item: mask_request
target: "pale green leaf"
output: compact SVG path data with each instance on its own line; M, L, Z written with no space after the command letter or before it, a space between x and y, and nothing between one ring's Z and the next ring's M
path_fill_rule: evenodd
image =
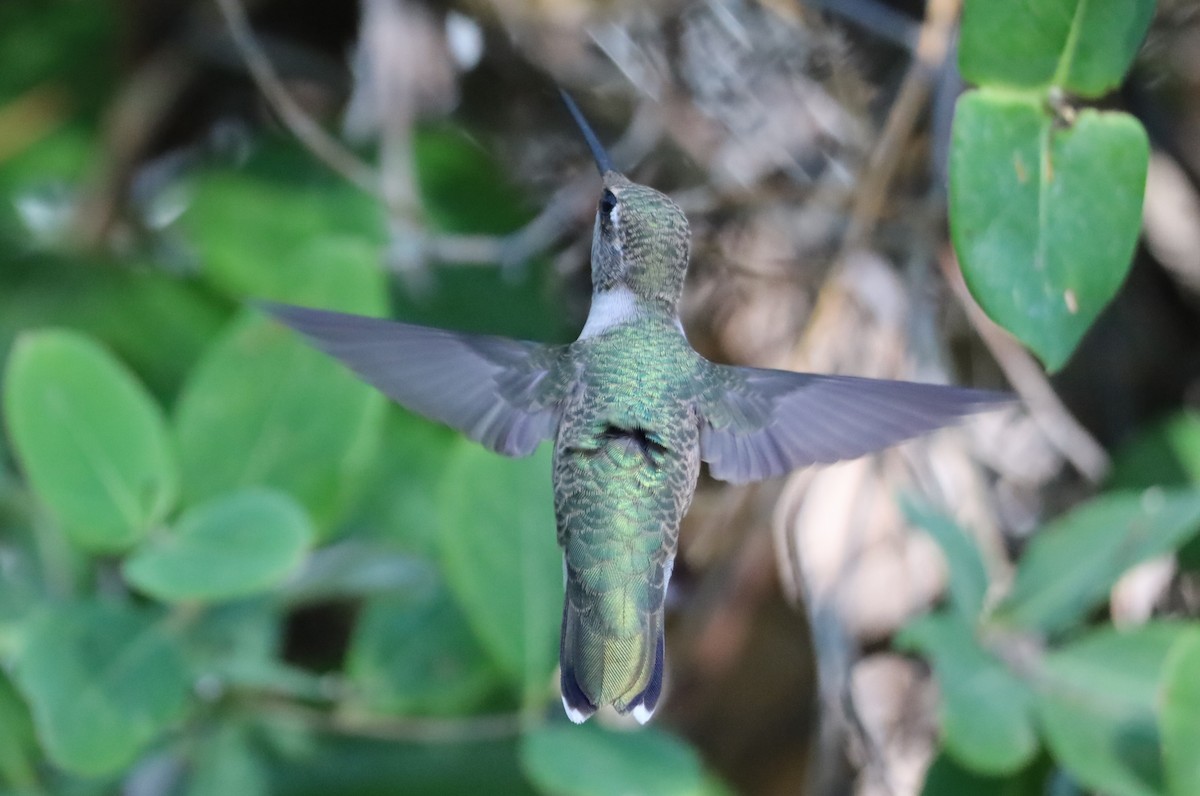
M995 612L996 619L1047 632L1061 631L1084 618L1096 606L1103 603L1116 580L1131 567L1147 559L1172 551L1200 530L1200 490L1165 490L1154 488L1140 492L1120 492L1103 495L1087 503L1049 525L1034 538L1020 561L1012 591Z
M217 341L191 374L179 400L176 417L185 498L195 503L244 486L270 486L287 492L302 502L322 528L326 530L345 506L372 454L384 412L384 396L357 380L336 363L269 319L254 314L241 318L226 335Z
M1033 695L1029 687L981 645L974 635L975 629L955 614L943 613L920 617L904 628L897 639L897 646L918 651L930 659L940 691L939 711L942 743L947 752L972 769L985 774L1003 774L1018 770L1029 762L1039 748L1031 712Z
M441 584L434 582L414 593L373 597L367 602L356 625L347 659L346 670L359 702L370 712L383 713L447 715L466 714L479 709L485 697L498 690L503 679L480 645L461 610Z
M699 793L705 786L702 766L698 754L682 741L653 727L630 732L606 730L593 722L579 727L562 724L545 725L529 732L523 737L520 752L522 765L527 775L543 792L567 796L624 796L628 794L644 794L689 796Z
M134 376L102 348L86 337L67 331L49 330L22 335L13 352L5 375L4 411L17 456L34 491L49 507L75 545L90 551L109 552L124 550L136 543L172 508L178 493L178 472L160 410Z
M1036 711L1045 741L1059 763L1079 782L1113 796L1160 796L1164 787L1160 744L1155 706L1168 652L1186 629L1180 624L1158 623L1125 632L1109 628L1098 630L1045 657L1040 671Z
M1163 684L1158 702L1168 796L1194 796L1200 793L1200 625L1193 623L1190 630L1175 642L1169 653L1164 667Z
M551 458L548 446L527 459L505 459L463 439L452 454L440 492L443 526L438 538L446 579L474 630L489 653L514 682L519 683L527 699L547 690L557 660L556 651L563 596L561 555L557 547L551 485Z
M142 592L168 602L230 600L262 592L280 583L300 564L313 537L313 529L304 511L288 495L261 488L250 488L221 496L186 511L172 529L153 537L124 562L125 576Z
M25 647L16 664L16 682L31 706L37 733L49 756L61 767L82 775L95 776L114 773L128 766L142 750L183 715L189 684L180 649L158 613L108 603L76 603L46 608L29 622Z
M974 622L980 615L989 584L988 575L977 546L969 534L950 518L934 509L926 503L915 498L905 497L902 501L902 508L908 521L928 532L938 544L946 559L951 603L967 623Z

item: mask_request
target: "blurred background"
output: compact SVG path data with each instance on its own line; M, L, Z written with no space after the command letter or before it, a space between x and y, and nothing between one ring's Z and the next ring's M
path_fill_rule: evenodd
M0 15L0 362L27 331L65 327L101 344L153 408L179 472L165 505L130 541L92 544L48 510L17 431L18 399L10 396L0 451L0 773L15 793L598 793L919 794L938 751L938 690L927 663L893 648L895 633L943 599L949 572L936 543L901 513L899 496L917 496L968 529L995 584L1003 584L1038 527L1104 488L1191 482L1200 469L1200 4L1163 0L1127 81L1104 104L1132 112L1149 131L1152 149L1142 235L1128 279L1065 368L1052 376L977 309L962 284L946 230L946 164L953 103L963 87L955 66L957 3L950 0L424 3L406 0L4 0ZM554 673L561 589L545 451L529 461L504 462L390 405L247 307L259 297L542 341L569 342L582 326L590 292L588 252L600 181L555 89L571 90L624 172L675 197L691 219L693 249L682 322L695 348L717 362L1015 389L1025 403L876 456L738 489L703 478L684 528L668 606L666 698L650 730L637 732L610 714L577 731L560 715ZM254 593L195 599L157 590L127 559L204 503L255 485L279 491L303 510L311 537L302 560ZM34 664L73 658L28 630L47 605L74 605L78 641L92 655L112 604L172 643L187 693L128 730L120 703L73 740L71 708L98 670L112 687L141 688L120 665L37 676ZM1196 617L1200 604L1196 571L1160 557L1125 573L1093 619L1132 627L1160 613ZM135 739L106 751L88 745L108 733Z

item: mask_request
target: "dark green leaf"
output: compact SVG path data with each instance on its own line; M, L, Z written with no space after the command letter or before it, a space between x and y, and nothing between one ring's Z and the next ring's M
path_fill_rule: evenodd
M956 615L943 613L923 616L906 626L896 640L898 646L918 651L929 658L935 672L941 695L939 710L942 743L946 750L965 765L981 773L1004 774L1018 770L1029 762L1039 748L1031 715L1032 694L1030 688L976 641L973 628Z
M45 91L51 86L67 93L59 102L94 113L103 105L117 72L116 54L120 28L117 10L104 4L77 5L69 0L35 0L31 2L9 2L0 3L0 53L4 53L4 69L0 71L0 97L6 102L27 91L39 87Z
M1113 470L1107 486L1111 489L1140 489L1156 485L1167 487L1200 484L1200 412L1185 410L1172 415L1142 431L1138 436L1118 449L1113 460Z
M281 582L301 561L313 537L313 528L303 510L287 495L271 490L251 488L219 497L191 509L180 518L173 529L153 537L124 562L125 576L142 592L167 602L232 600L266 590Z
M527 701L547 690L556 661L557 637L561 615L562 585L561 555L557 550L548 445L531 457L510 461L463 439L453 453L439 494L444 523L438 538L447 582L484 646L513 681L520 684Z
M280 616L269 600L261 598L210 607L189 625L181 640L189 661L201 677L210 675L224 679L236 679L231 675L236 671L258 668L273 660L280 646Z
M1117 4L1101 0L1034 0L1018 3L989 0L967 0L964 7L959 48L959 65L965 79L976 84L1018 87L1047 87L1054 84L1074 94L1093 97L1102 95L1119 84L1137 51L1154 15L1154 0L1123 0Z
M38 735L51 758L64 768L88 776L117 772L132 762L142 750L182 715L189 685L180 650L164 625L162 615L113 604L79 603L47 608L29 623L25 647L16 664L16 682L31 705Z
M1032 540L1020 563L1011 594L995 611L996 619L1051 633L1070 627L1103 601L1118 578L1131 567L1147 559L1172 551L1200 529L1200 490L1164 490L1152 488L1139 493L1111 493L1092 500L1046 527Z
M414 140L414 160L424 208L433 226L442 231L469 234L502 234L514 231L533 217L534 213L521 194L489 153L462 131L447 125L419 129Z
M699 755L682 741L664 732L651 728L630 732L610 731L592 723L579 727L560 724L546 725L527 732L521 744L521 763L528 777L545 793L563 796L619 796L623 794L643 793L665 796L669 794L694 794L702 787L703 773Z
M915 498L905 497L902 501L902 508L908 521L927 531L939 545L947 561L951 602L964 620L972 624L980 615L989 583L987 572L977 546L969 534L950 518L935 510L926 503Z
M1168 796L1193 796L1200 793L1200 625L1193 624L1190 630L1173 644L1164 667L1162 687L1158 702Z
M1049 766L1045 754L1017 774L1003 777L992 777L983 775L965 768L943 750L934 760L927 771L924 786L921 792L922 796L1047 796L1050 792L1046 782ZM1062 796L1055 791L1056 796Z
M1114 456L1112 472L1107 485L1108 489L1139 489L1157 485L1164 487L1187 486L1200 486L1200 414L1189 409L1172 415L1143 431L1131 441L1119 448ZM1178 558L1181 566L1193 570L1200 570L1200 536L1195 536L1180 549Z
M294 725L270 727L278 741L278 751L271 760L271 793L293 796L391 796L398 794L418 794L422 796L461 796L465 794L499 794L517 796L537 793L522 776L517 761L516 739L510 736L483 740L470 740L479 727L475 720L467 718L458 723L441 723L437 742L388 740L350 737L344 734L314 734Z
M172 508L178 492L178 474L159 408L132 375L106 351L88 339L67 331L53 330L26 334L17 343L7 369L4 397L5 414L19 460L35 492L47 503L75 544L89 551L120 551L136 543Z
M212 296L197 291L191 281L121 259L71 254L34 254L6 264L0 287L0 350L6 353L11 341L24 330L43 325L62 326L90 335L108 347L140 377L155 396L161 399L175 396L186 372L228 318L228 308Z
M298 603L360 597L406 588L413 589L428 586L434 576L433 567L428 560L392 550L379 545L353 538L322 547L310 554L302 570L280 587L277 593L279 598L289 603Z
M1062 366L1104 306L1110 301L1125 278L1139 230L1148 159L1147 135L1135 119L1124 114L1083 110L1069 127L1060 127L1044 112L1038 100L978 89L960 97L953 125L950 181L952 238L970 291L989 316L1034 350L1051 371Z
M368 711L407 714L430 714L441 715L470 714L503 681L477 640L461 610L441 584L433 583L413 594L375 597L368 601L355 629L347 661L347 675L357 691L357 698Z
M1106 628L1092 633L1045 657L1039 684L1036 710L1046 743L1062 766L1084 785L1114 796L1159 796L1164 788L1160 744L1155 709L1168 651L1186 630L1184 626L1159 622L1126 632Z
M177 408L176 427L183 470L184 493L189 502L201 501L242 486L258 485L279 488L302 502L323 530L329 527L347 503L375 452L385 399L323 354L307 346L290 331L256 314L241 319L206 355L186 383Z
M197 688L207 699L215 699L228 689L317 702L328 701L329 695L316 674L282 662L277 655L281 646L280 617L277 605L265 598L212 606L188 626L182 641L192 668L197 674Z

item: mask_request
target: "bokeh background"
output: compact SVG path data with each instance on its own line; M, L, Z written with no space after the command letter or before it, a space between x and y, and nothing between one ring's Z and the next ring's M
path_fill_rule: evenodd
M1057 753L1033 750L1013 774L991 779L940 752L938 685L927 662L892 643L902 626L942 602L953 568L901 502L936 508L968 530L999 592L1039 527L1103 490L1194 483L1200 469L1200 5L1163 0L1126 82L1103 102L1136 115L1153 145L1141 238L1128 279L1064 369L1053 375L980 312L964 288L947 235L946 164L953 104L963 86L955 67L957 3L940 0L421 3L409 0L6 0L0 7L0 361L8 362L0 469L0 774L12 793L153 794L618 793L894 794L1088 792ZM588 311L590 230L600 181L555 89L571 90L626 174L673 195L691 219L693 254L682 319L693 346L714 361L1013 389L1024 403L876 456L739 489L704 478L684 528L668 606L666 698L649 731L607 714L576 730L560 714L554 676L561 589L545 452L516 463L496 458L389 404L261 316L249 302L266 298L549 342L571 341ZM64 515L35 462L71 422L82 439L166 439L144 485L159 501L117 531L85 528L108 504L79 490L83 520ZM222 594L204 574L190 594L170 568L183 530L223 526L214 505L256 528L243 500L285 527L265 569ZM1136 627L1161 616L1197 617L1200 590L1192 564L1162 554L1126 572L1082 624ZM25 417L54 415L54 396L17 389L18 351L49 362L47 371L84 397L46 431L26 431ZM183 570L230 571L259 553L238 534L182 550ZM122 408L87 399L94 363L102 379L131 387L130 432ZM69 444L57 469L78 464ZM935 758L942 784L926 784Z

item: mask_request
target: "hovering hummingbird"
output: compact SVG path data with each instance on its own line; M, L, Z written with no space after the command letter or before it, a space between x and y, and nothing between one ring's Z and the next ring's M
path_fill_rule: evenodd
M530 455L543 440L554 440L553 483L558 542L564 553L566 583L560 647L560 694L568 717L580 724L606 703L645 724L659 703L664 673L664 601L676 551L680 521L692 501L702 460L714 478L737 484L781 476L796 468L856 458L1008 401L1007 395L956 387L721 365L699 356L686 338L677 312L689 258L689 224L680 207L666 195L620 175L570 96L563 98L588 143L604 182L594 225L591 261L593 292L589 315L578 339L569 345L550 345L445 330L295 306L268 304L265 309L406 408L456 429L496 452L513 457Z

